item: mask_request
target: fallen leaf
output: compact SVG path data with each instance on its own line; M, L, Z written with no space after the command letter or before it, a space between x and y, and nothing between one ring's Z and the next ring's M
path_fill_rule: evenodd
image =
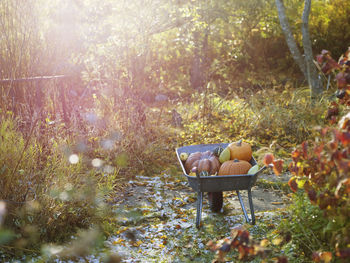
M113 244L116 245L123 243L125 240L121 238L119 238L119 239L114 241Z
M271 204L276 205L281 205L285 203L281 202L271 202Z

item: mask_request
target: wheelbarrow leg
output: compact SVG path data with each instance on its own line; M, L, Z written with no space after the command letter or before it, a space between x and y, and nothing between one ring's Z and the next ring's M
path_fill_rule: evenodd
M250 221L249 218L247 214L247 212L244 205L242 198L239 191L237 189L236 193L237 191L237 196L238 196L241 207L245 217L247 223L251 222Z
M247 223L251 223L253 226L255 223L255 217L253 203L251 191L251 189L248 189L248 193L249 205L251 213L251 219L248 218L247 212L244 205L243 200L238 190L236 191L239 199L240 204L242 209Z
M254 225L255 225L255 218L254 209L251 190L252 189L248 189L248 195L249 203L251 214L251 224Z
M203 192L199 191L198 190L197 197L197 208L196 223L196 227L199 228L200 228L201 215L202 209L203 196Z

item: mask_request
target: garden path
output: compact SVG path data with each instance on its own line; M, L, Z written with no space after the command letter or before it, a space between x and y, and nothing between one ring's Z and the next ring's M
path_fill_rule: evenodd
M199 230L195 227L196 205L196 194L187 184L186 178L182 176L173 176L166 174L160 176L150 177L137 176L135 180L129 181L129 186L114 206L120 227L106 243L112 250L124 256L124 262L200 262L213 260L214 255L205 244L210 240L229 236L231 227L241 224L245 224L244 217L237 196L235 192L224 192L224 205L222 213L215 213L211 212L206 198L204 198L202 217L202 226ZM277 182L287 182L289 178L288 173L278 177L266 174L259 177L257 185L252 188L253 200L257 222L255 226L246 225L253 234L263 235L264 229L274 227L281 217L278 211L282 211L289 199L278 186ZM246 191L241 191L242 196L248 210Z

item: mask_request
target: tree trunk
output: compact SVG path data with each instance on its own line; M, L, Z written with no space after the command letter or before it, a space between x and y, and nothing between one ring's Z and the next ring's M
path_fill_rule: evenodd
M313 61L313 55L308 23L309 19L309 15L311 7L311 0L305 0L303 13L302 16L302 34L303 38L302 38L305 57L306 66L307 72L307 78L311 91L311 98L317 98L322 94L323 90L323 86L315 65Z
M208 69L209 65L208 56L208 39L209 31L205 29L205 34L202 40L201 31L194 32L193 37L195 45L193 54L193 58L191 70L190 75L190 80L192 88L202 92L208 80Z
M311 8L311 0L305 0L304 8L302 16L302 35L305 60L298 48L295 40L292 33L285 13L285 8L282 0L276 0L276 5L279 17L282 30L285 36L287 44L289 48L293 58L299 67L304 76L307 80L311 90L311 99L316 98L322 93L323 89L321 79L319 79L316 67L313 62L313 58L312 47L308 26L309 15Z
M294 60L297 64L299 68L304 75L307 80L307 71L305 61L297 46L296 42L294 38L287 19L284 5L282 0L276 0L276 5L280 22L281 27L286 39L287 44Z

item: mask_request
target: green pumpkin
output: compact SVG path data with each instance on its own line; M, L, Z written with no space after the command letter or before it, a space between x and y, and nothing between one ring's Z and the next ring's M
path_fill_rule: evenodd
M222 152L224 149L223 147L219 146L217 147L213 150L213 154L217 157L219 157Z

